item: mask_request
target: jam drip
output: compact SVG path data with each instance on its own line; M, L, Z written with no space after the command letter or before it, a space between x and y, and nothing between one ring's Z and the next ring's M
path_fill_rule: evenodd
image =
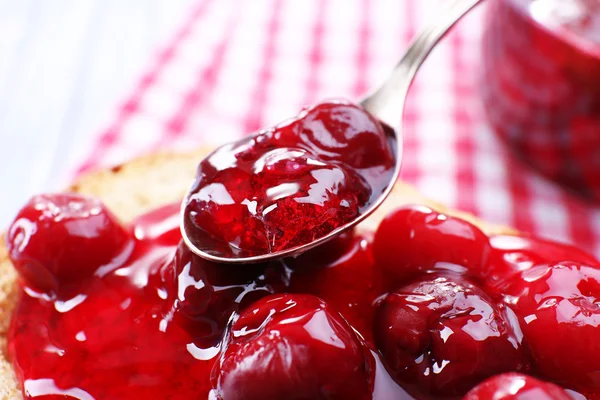
M218 256L230 255L249 257L292 248L311 242L350 222L373 203L390 183L395 161L389 130L358 106L344 102L330 102L316 105L303 111L295 118L251 137L219 148L200 163L186 209L186 223L192 233L189 238L202 250Z
M10 255L19 274L23 289L10 327L8 349L26 398L130 399L149 398L174 399L205 398L224 400L289 398L334 400L351 398L380 400L449 398L490 399L520 383L519 396L537 392L549 399L563 399L566 391L575 398L597 399L600 392L598 345L600 274L596 259L571 247L533 238L513 236L487 236L469 222L420 206L402 208L389 215L374 235L347 233L294 259L236 267L216 264L196 257L181 243L176 205L164 207L136 219L129 227L123 226L99 201L76 195L48 195L34 198L19 214L8 233ZM73 242L89 253L89 263L80 259L81 252L45 251L42 238L52 232L54 241L68 247ZM35 265L45 279L38 282L29 265ZM95 249L107 251L110 257L99 257Z

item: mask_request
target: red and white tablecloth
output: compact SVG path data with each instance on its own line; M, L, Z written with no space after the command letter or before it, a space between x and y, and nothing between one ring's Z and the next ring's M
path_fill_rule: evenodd
M94 150L79 172L124 161L133 156L158 149L189 149L201 144L218 145L293 115L305 104L332 97L358 98L386 76L428 14L435 13L440 0L199 0L170 42L158 55L135 89L120 107L112 123L98 137ZM426 195L454 207L472 212L490 221L512 225L519 229L559 240L573 242L600 256L600 209L548 182L511 156L486 125L479 99L479 42L483 27L484 9L480 7L460 22L432 54L420 72L410 94L404 119L405 129L402 178L418 187Z

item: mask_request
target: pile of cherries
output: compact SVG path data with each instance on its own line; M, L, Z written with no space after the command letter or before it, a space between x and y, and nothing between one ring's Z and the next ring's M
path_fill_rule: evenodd
M19 274L23 291L13 315L8 344L9 353L26 398L129 399L149 398L172 399L410 399L597 399L600 394L600 264L592 257L569 246L521 236L489 236L467 221L421 206L406 206L391 213L373 234L347 233L294 259L240 266L215 264L193 255L180 239L176 204L143 215L125 226L97 199L74 194L35 196L20 212L6 235L10 257Z

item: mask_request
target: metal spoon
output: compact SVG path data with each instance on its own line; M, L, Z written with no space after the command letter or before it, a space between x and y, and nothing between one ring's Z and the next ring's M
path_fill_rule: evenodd
M399 176L402 156L402 116L408 91L416 73L428 55L434 47L453 25L475 6L483 0L445 0L441 6L437 17L429 22L416 36L406 52L394 69L381 86L361 101L362 107L381 121L393 128L396 135L396 162L393 176L387 188L373 204L356 218L326 235L307 244L279 251L251 257L237 257L228 255L220 256L207 252L211 245L207 243L202 250L190 238L188 230L193 229L185 216L185 211L190 192L183 199L180 215L180 227L183 239L192 252L201 257L216 262L234 264L265 262L279 258L296 256L333 238L353 227L365 219L379 207L388 196Z

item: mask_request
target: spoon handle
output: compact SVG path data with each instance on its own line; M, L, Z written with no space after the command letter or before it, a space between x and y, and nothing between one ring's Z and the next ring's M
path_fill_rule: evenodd
M483 0L444 0L441 5L436 17L430 20L414 38L407 51L386 80L373 92L367 97L361 101L361 105L368 111L379 119L400 132L403 108L408 91L416 73L432 49L454 24L460 20L464 15Z

